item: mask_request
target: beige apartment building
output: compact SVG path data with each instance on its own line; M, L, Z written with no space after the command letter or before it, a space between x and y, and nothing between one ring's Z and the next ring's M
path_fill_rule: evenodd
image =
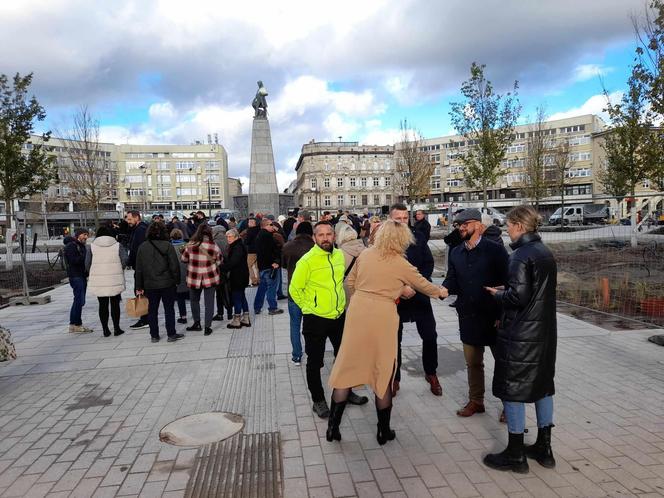
M325 210L350 210L356 212L380 212L382 206L396 202L395 187L394 146L360 145L356 142L317 142L313 140L303 146L296 167L297 179L293 190L296 204L319 213Z

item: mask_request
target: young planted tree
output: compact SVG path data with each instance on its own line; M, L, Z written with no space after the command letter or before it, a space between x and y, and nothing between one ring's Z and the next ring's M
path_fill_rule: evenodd
M570 158L570 146L568 138L564 138L557 141L549 152L551 159L550 179L552 184L555 185L560 192L561 202L561 226L564 226L565 196L565 191L567 178L571 163Z
M46 115L44 108L40 105L35 96L29 97L28 93L32 80L32 73L22 77L18 72L11 81L6 75L0 73L0 186L6 209L6 227L12 226L13 202L17 198L41 192L46 189L55 176L54 158L48 154L48 145L44 145L50 140L50 132L44 133L38 143L29 144L35 122L45 121Z
M453 126L459 134L464 136L468 146L460 159L464 165L465 179L470 187L480 188L483 193L484 207L488 205L488 188L494 186L503 172L501 167L507 148L513 140L514 128L521 110L517 97L518 82L514 82L512 91L503 95L495 93L492 84L484 76L485 65L479 65L473 62L471 66L471 77L462 84L461 92L465 98L461 101L452 103L450 114Z
M551 184L551 175L549 171L551 167L550 159L554 145L553 141L548 134L549 129L546 125L546 114L543 106L539 106L536 110L536 118L528 133L526 141L526 150L524 182L523 191L526 197L530 199L538 211L539 209L540 200L546 196Z
M103 148L99 138L99 123L92 115L86 106L82 106L73 114L71 129L61 133L67 159L67 164L61 166L59 171L60 179L66 182L74 195L74 199L86 208L94 211L95 226L99 225L99 214L100 204L104 201L110 199L114 185L111 159Z
M400 122L401 140L395 147L396 159L395 192L411 206L417 201L429 195L431 177L436 166L431 162L429 154L422 150L422 137L419 131L409 125L406 119Z

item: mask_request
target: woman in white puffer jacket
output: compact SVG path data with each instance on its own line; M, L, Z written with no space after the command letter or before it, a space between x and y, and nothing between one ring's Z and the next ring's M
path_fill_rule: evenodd
M108 326L109 312L109 306L114 329L114 335L118 336L124 333L120 326L120 308L121 294L125 289L124 269L127 262L127 253L125 249L115 238L113 231L107 227L103 226L97 230L96 237L90 246L86 256L86 267L89 273L88 288L99 300L99 315L105 337L112 335Z

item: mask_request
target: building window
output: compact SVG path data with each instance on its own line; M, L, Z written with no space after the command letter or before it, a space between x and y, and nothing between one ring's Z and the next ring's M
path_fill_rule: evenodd
M170 184L171 182L171 176L169 175L158 175L157 178L157 182L159 183L166 184Z
M338 207L342 207L343 206L345 201L344 196L345 195L339 194L341 195L337 195L337 205Z
M191 161L179 161L177 162L176 163L176 169L179 170L184 170L193 169L195 165L195 163Z
M198 195L197 189L195 188L184 188L178 187L177 189L176 187L176 192L177 196L194 196Z
M568 140L570 146L572 146L585 145L590 143L590 135L579 135L571 137Z
M176 181L182 183L195 183L196 181L196 175L184 174L177 174L176 177Z
M343 187L344 180L343 177L338 177L337 180L337 187L341 188L342 187Z
M380 183L380 178L378 177L374 177L373 180L373 186L375 187L379 187Z
M306 205L307 207L311 207L312 205L312 196L308 195L307 197L306 195Z
M462 185L462 181L458 179L448 179L447 178L446 183L448 187L458 187Z
M392 203L392 195L390 194L386 194L385 199L386 204L389 205Z
M129 162L125 162L125 169L128 170L134 169L138 169L144 166L146 164L143 162L137 162L127 161Z
M210 182L219 182L220 180L220 176L216 174L210 174L212 175L208 175L207 178Z
M175 152L170 155L174 158L194 158L196 154L192 153Z
M205 165L205 169L208 170L215 170L220 168L220 162L218 161L206 161Z
M579 168L577 169L570 169L567 174L568 178L585 177L589 177L591 176L591 172L590 168Z
M523 144L515 144L508 147L507 148L506 152L509 153L521 153L525 152L525 145Z
M169 188L158 188L157 191L157 195L162 198L167 198L171 196L171 189Z
M158 162L157 165L157 169L160 170L164 171L165 170L167 171L171 169L171 163L167 162Z
M310 181L310 188L317 188L317 179L315 178L311 178Z
M214 158L216 154L209 152L206 153L198 153L197 152L196 157L201 158Z
M324 170L326 171L330 171L330 169L331 169L329 164L327 163L325 163L324 166Z
M366 187L367 185L367 178L365 177L361 177L361 187Z
M329 188L330 186L330 179L329 177L325 177L324 180L324 187Z
M368 205L368 195L363 194L361 197L362 203L361 205L366 206Z
M350 177L350 186L352 187L356 187L356 177Z
M390 178L389 176L384 178L384 183L386 187L390 187L391 185L391 176Z
M125 177L125 182L128 183L141 183L144 181L144 177L140 175L129 175Z
M434 189L440 189L440 185L441 185L440 179L432 179L431 184L431 188Z
M210 195L213 196L219 196L220 194L220 187L210 187Z
M351 194L350 197L350 205L352 206L356 206L357 204L357 199L356 195Z
M384 162L385 169L387 170L391 169L391 161L386 159Z
M324 206L327 207L331 206L331 196L329 195L325 195L323 199Z
M577 126L572 126L560 128L560 133L570 133L582 131L585 131L585 125L575 125Z
M373 198L373 204L376 206L380 205L380 195L374 195Z

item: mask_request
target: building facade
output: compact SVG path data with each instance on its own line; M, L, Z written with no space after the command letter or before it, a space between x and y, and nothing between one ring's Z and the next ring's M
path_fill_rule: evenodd
M350 210L354 212L380 212L382 206L389 205L397 200L395 194L395 175L394 146L360 145L356 142L317 142L313 141L303 146L296 166L295 203L306 209L319 211L330 210Z

